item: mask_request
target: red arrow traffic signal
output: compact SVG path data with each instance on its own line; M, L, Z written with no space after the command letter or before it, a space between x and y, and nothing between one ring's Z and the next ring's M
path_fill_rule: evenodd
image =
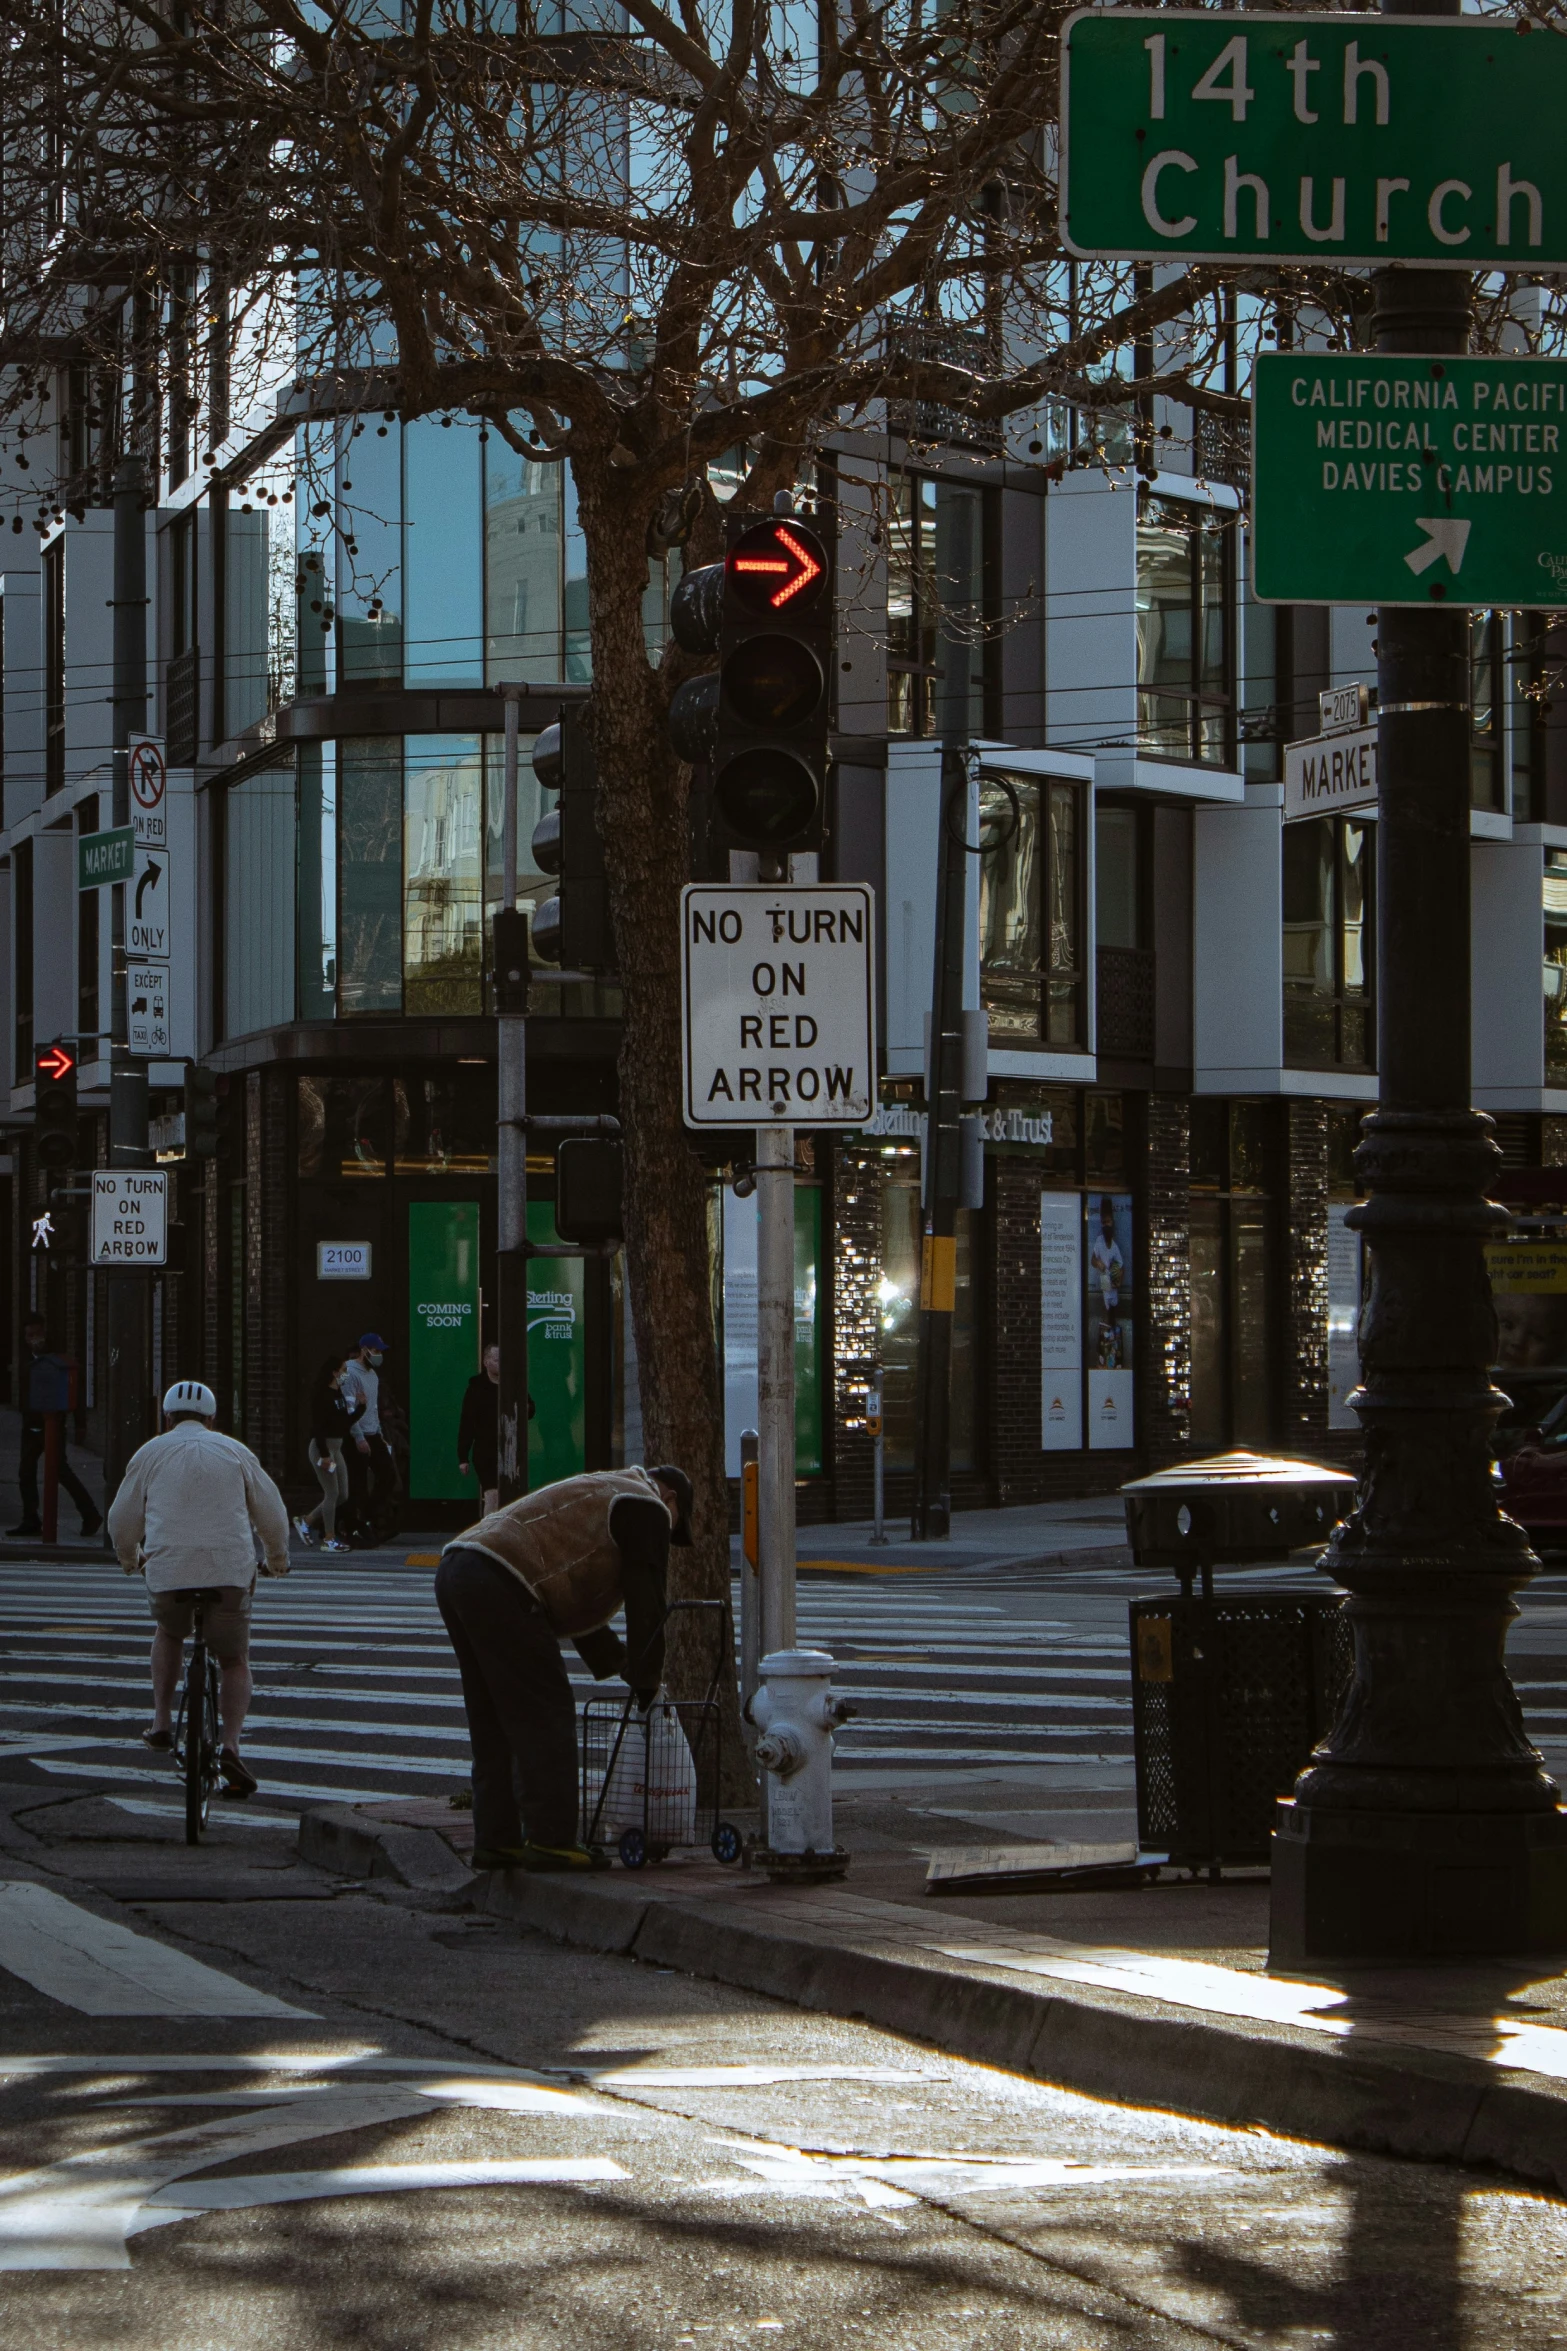
M797 522L781 518L748 529L727 558L736 592L750 605L780 610L802 598L806 604L813 603L826 576L826 552L814 533Z
M77 1066L76 1057L60 1044L56 1044L36 1056L36 1069L38 1074L56 1082L64 1080Z

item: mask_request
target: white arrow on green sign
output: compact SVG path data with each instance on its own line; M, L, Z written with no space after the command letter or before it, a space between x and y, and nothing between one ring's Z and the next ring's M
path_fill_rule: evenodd
M1062 33L1061 216L1068 249L1089 258L1232 260L1248 256L1335 266L1401 261L1452 267L1558 267L1567 261L1567 41L1512 18L1160 11L1101 6L1070 16Z
M78 889L86 890L131 880L134 872L135 846L133 826L127 826L81 836L78 841Z
M1264 601L1525 607L1567 607L1567 361L1526 358L1429 358L1302 353L1266 354L1256 364L1253 418L1254 591Z

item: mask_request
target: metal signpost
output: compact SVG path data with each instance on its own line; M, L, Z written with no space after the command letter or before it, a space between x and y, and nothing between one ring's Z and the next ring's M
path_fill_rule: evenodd
M682 1007L685 1120L693 1128L756 1123L756 1181L758 1197L758 1542L761 1608L758 1657L793 1648L795 1637L794 1128L861 1127L875 1113L874 894L866 885L688 885L682 892Z
M1567 146L1559 132L1567 107L1567 44L1508 19L1449 16L1433 7L1429 16L1194 13L1096 7L1069 17L1062 35L1061 219L1065 244L1083 257L1230 261L1251 256L1339 267L1408 262L1446 268L1555 268L1567 263Z
M1536 607L1567 606L1567 361L1294 352L1263 355L1256 362L1254 421L1254 589L1266 601Z

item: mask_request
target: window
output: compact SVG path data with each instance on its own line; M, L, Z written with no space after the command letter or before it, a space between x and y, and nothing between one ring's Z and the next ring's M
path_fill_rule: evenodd
M1202 505L1142 492L1137 525L1137 593L1138 732L1140 748L1151 757L1224 766L1235 763L1235 735L1232 591L1234 521L1231 516Z
M1307 819L1283 827L1283 986L1284 1058L1288 1067L1339 1066L1369 1069L1374 1063L1373 994L1374 957L1372 937L1374 828L1347 816Z
M1096 879L1096 944L1101 948L1135 950L1144 946L1141 895L1142 865L1139 810L1099 805L1095 815Z
M917 1159L901 1152L889 1158L881 1180L881 1255L879 1355L883 1398L885 1458L889 1469L913 1468L917 1450L916 1397L920 1313L919 1296L922 1226ZM975 1310L975 1212L959 1210L956 1223L956 1264L952 1342L951 1413L951 1467L957 1471L976 1467L976 1399L980 1383Z
M1095 906L1096 1048L1108 1058L1152 1061L1156 1040L1155 958L1147 939L1147 811L1095 804Z
M77 1027L84 1058L92 1058L87 1048L98 1038L99 1026L100 890L92 889L77 891ZM97 831L99 822L99 802L95 795L77 805L77 826L79 838Z
M1501 810L1504 806L1503 723L1502 699L1504 690L1503 623L1500 612L1478 610L1471 615L1470 646L1471 694L1471 806L1481 810Z
M398 1013L403 1010L403 793L402 748L400 741L370 738L340 742L338 750L338 995L341 1014Z
M1083 786L1065 779L987 770L980 783L980 839L993 845L980 861L980 993L993 1038L1071 1049L1084 1042Z
M23 1085L32 1082L34 1042L34 982L33 843L30 837L17 843L12 860L15 1058L13 1083Z
M45 791L53 794L65 783L66 719L66 660L65 539L62 533L44 550L42 558L42 612L44 641Z
M235 738L258 726L296 692L296 637L304 624L318 664L324 640L321 555L296 557L291 453L286 452L260 466L241 492L218 487L212 493L214 593L222 651L214 686L220 702L212 730L217 741Z
M1194 1448L1208 1453L1238 1444L1266 1451L1276 1440L1277 1317L1272 1307L1279 1274L1274 1209L1277 1120L1273 1105L1198 1098L1192 1105L1190 1165L1191 1337L1190 1439Z
M1552 1087L1567 1087L1567 851L1552 849L1547 851L1544 878L1544 954L1545 1084Z
M225 1037L241 1036L292 1021L295 1016L296 783L293 757L287 763L245 775L224 792L222 820L224 893L223 954L223 1025Z
M992 500L978 489L894 471L888 483L887 593L888 731L894 735L923 736L938 732L946 721L944 685L954 675L953 658L967 659L970 682L964 728L969 737L987 732L987 709L994 701L995 661L988 622L994 618Z
M1546 821L1546 775L1547 725L1552 699L1549 680L1560 671L1560 637L1551 633L1558 617L1533 611L1513 615L1512 639L1507 658L1511 811L1515 823Z
M410 738L406 744L404 943L404 1008L409 1015L480 1014L483 1010L483 944L484 774L478 737Z

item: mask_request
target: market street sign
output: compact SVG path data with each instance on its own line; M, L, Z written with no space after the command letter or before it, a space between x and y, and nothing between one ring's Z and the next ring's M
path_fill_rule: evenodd
M86 890L131 880L134 870L135 842L131 826L79 836L78 842L78 889Z
M1286 822L1332 813L1347 808L1374 805L1378 796L1377 727L1373 724L1351 732L1337 732L1284 745L1284 816Z
M863 1126L876 1107L873 904L869 886L852 884L812 886L692 886L682 891L683 931L682 989L685 1120L690 1126Z
M164 1171L144 1170L93 1171L91 1258L92 1265L161 1267L166 1261L168 1177Z
M1082 257L1233 260L1247 256L1340 266L1402 261L1449 267L1552 268L1567 262L1567 41L1506 18L1145 11L1122 7L1085 9L1068 18L1062 35L1061 212L1065 244Z
M1264 601L1525 607L1567 606L1567 361L1526 358L1443 358L1277 353L1260 357L1255 370L1253 429L1254 588Z

